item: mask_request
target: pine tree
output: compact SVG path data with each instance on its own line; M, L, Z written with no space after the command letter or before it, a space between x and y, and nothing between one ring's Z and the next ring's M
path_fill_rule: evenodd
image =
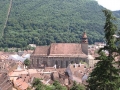
M119 70L115 67L114 63L115 65L115 52L117 53L118 50L115 43L116 43L114 35L116 33L117 29L116 25L114 24L113 23L113 22L115 19L112 15L111 11L107 10L103 10L104 13L106 17L106 20L104 28L105 36L106 46L103 47L105 48L102 48L98 51L99 57L96 58L96 60L99 60L97 64L95 66L91 74L90 74L87 83L88 81L88 86L86 87L90 90L119 90L120 85L120 81ZM107 51L108 53L108 55L107 55L103 52Z
M79 84L78 84L74 81L72 86L70 90L85 90L85 87Z
M54 87L54 89L52 90L67 90L66 87L62 86L58 81L54 81L53 85Z

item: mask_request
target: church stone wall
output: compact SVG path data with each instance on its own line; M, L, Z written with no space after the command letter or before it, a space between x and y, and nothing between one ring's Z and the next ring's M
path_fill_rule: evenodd
M65 68L71 63L76 63L77 64L81 61L88 63L88 60L84 58L76 57L43 57L31 56L31 67L38 68L42 65L44 65L48 67L53 67L55 64L57 67L58 68Z
M86 43L81 43L81 45L83 53L86 53L84 54L88 55L88 44Z

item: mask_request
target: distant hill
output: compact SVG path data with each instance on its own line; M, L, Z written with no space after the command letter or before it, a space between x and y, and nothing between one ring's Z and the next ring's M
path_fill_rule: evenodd
M63 42L80 42L80 39L83 32L86 31L88 35L89 41L90 45L91 44L97 41L97 42L105 40L103 38L104 33L103 32L103 28L105 20L104 16L102 12L103 7L99 5L96 1L92 0L12 0L12 5L8 19L7 24L5 29L3 29L7 14L8 8L9 8L10 0L0 0L0 27L1 35L0 46L5 47L24 47L30 43L34 43L38 45L48 45L53 42L58 42L56 43ZM118 22L119 24L120 14L117 13L119 12L114 12L114 15L118 17ZM3 37L2 35L3 32Z

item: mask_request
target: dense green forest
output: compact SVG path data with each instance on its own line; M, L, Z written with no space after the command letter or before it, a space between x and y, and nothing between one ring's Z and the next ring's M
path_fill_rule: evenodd
M1 34L0 45L2 47L24 47L30 43L34 43L38 45L48 45L53 42L58 42L56 43L63 42L80 42L81 37L83 32L86 31L88 35L89 43L91 44L95 42L104 41L103 37L104 35L103 30L104 20L105 18L102 12L103 7L99 5L98 4L95 0L0 0L0 30ZM5 29L4 27L5 23L8 12L9 11L10 1L12 1L10 10L7 22ZM116 23L119 23L120 17L120 13L118 12L114 12L115 16L117 16L118 22Z

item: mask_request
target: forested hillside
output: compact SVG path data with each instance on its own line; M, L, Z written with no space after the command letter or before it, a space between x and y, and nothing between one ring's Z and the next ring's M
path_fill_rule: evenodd
M10 4L9 0L0 0L0 38L2 36L5 25L7 15L9 6L9 2Z
M10 2L10 0L0 0L0 8L1 6L0 13L0 27L1 35L3 32L3 36L0 41L0 46L3 47L23 47L29 44L30 43L34 43L38 45L47 45L53 42L58 42L56 43L63 42L80 42L81 36L81 34L85 31L87 32L90 44L95 42L96 41L103 41L103 31L104 21L104 16L102 12L103 7L98 5L97 1L91 0L13 0L10 14L8 18L7 25L5 29L3 29L6 18L6 17ZM119 14L118 17L116 18L119 18Z

